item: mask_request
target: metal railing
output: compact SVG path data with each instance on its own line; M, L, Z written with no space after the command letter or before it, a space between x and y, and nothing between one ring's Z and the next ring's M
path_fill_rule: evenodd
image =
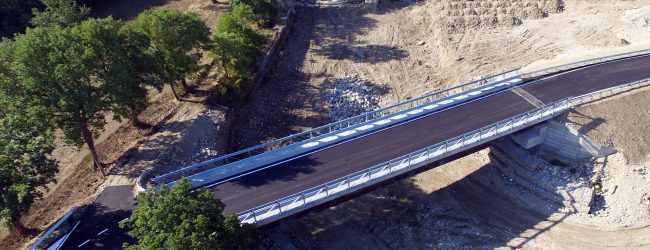
M241 223L247 223L264 224L331 200L340 196L403 173L463 151L530 126L550 119L562 113L572 106L588 102L631 89L646 86L650 83L650 78L571 98L567 98L536 109L450 139L366 169L334 180L293 195L239 213L238 218Z
M505 71L501 73L463 84L458 86L427 94L423 96L383 108L358 115L309 130L270 141L266 143L262 144L185 167L150 179L159 184L166 181L173 180L198 172L198 171L216 167L243 159L266 152L267 150L279 148L296 143L339 130L347 128L376 118L405 110L441 98L463 91L467 91L480 86L507 80L527 78L533 78L573 68L624 58L642 55L650 53L650 49L636 51L590 59L573 62L524 73L519 73L521 68Z
M618 54L595 58L588 59L574 62L567 63L542 69L523 73L518 77L523 78L534 78L539 76L551 74L552 73L566 70L599 63L637 56L649 54L650 53L650 49L643 49L645 50L640 50Z
M312 129L277 139L252 147L248 148L199 163L188 166L150 179L154 182L160 183L193 173L198 170L208 167L214 167L240 160L263 153L270 149L276 149L339 130L347 128L372 119L402 111L422 104L460 92L480 86L511 79L518 78L520 67L483 78L450 88L434 92L390 106L372 111L328 124Z
M493 124L461 135L422 149L349 175L337 179L293 195L239 213L238 217L241 223L249 223L262 224L267 223L271 219L298 210L303 210L352 191L357 190L391 177L444 158L448 156L513 132L517 130L551 118L560 112L566 110L570 105L570 99L565 99Z

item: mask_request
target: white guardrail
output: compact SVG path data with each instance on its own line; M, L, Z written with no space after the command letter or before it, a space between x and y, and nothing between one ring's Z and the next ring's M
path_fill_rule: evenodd
M150 179L153 182L159 184L176 180L183 176L187 176L204 170L218 167L222 165L246 159L246 158L264 153L269 150L276 149L303 141L339 130L348 128L364 122L384 116L392 114L460 92L467 91L480 86L500 81L515 79L533 78L553 73L570 69L612 60L642 55L650 53L650 49L636 51L613 55L573 62L524 73L519 73L521 67L447 89L427 94L423 96L400 103L384 108L365 113L309 130L278 139L256 146L248 148L185 167Z
M262 225L283 218L312 207L380 182L387 179L415 169L447 157L512 133L550 119L564 112L572 106L580 104L621 92L647 85L650 79L643 80L599 91L576 97L564 99L479 129L391 160L306 190L302 192L239 213L238 217L241 223L251 223Z
M164 182L168 183L181 177L190 175L199 171L216 167L226 164L245 159L249 157L264 153L269 150L276 149L297 143L340 130L348 128L373 119L392 114L442 98L464 91L492 83L509 79L513 79L518 77L520 68L517 68L454 87L435 92L387 107L375 110L299 133L291 135L262 144L218 157L199 163L192 165L152 178L151 181L159 184Z

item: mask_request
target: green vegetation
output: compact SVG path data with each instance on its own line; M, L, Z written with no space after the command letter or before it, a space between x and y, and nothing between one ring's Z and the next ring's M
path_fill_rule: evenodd
M213 92L213 96L218 102L228 105L235 105L242 101L241 96L245 91L248 86L246 85L251 75L251 66L260 54L266 38L256 29L252 25L260 18L259 13L255 13L253 6L242 3L234 3L231 12L225 13L219 19L216 26L216 31L213 36L213 44L210 54L217 62L220 67L224 69L225 77L221 79L220 83Z
M183 178L170 189L164 186L159 191L153 190L146 191L138 196L138 206L129 219L124 221L119 226L129 228L129 235L138 239L138 243L134 245L126 245L125 249L252 249L256 244L254 227L250 225L240 225L235 214L223 215L224 205L218 200L213 197L213 193L209 190L204 188L191 192L191 183L187 178Z
M86 19L90 12L90 8L83 6L78 6L75 0L41 0L43 4L47 7L42 11L36 8L32 9L33 15L34 15L30 21L30 23L36 27L47 27L56 26L56 25L69 27L77 24Z
M272 0L233 0L233 12L236 12L236 6L247 6L251 9L250 13L249 20L260 26L268 26L272 24L274 20L278 17L280 11L278 7L274 4Z
M170 84L177 99L179 98L178 93L176 89L179 84L185 89L187 88L186 78L192 74L197 72L199 68L198 64L201 57L201 49L209 43L209 29L199 17L197 14L193 13L186 14L176 10L155 10L153 11L146 11L139 15L136 20L126 26L128 30L132 35L137 34L147 39L142 50L149 54L158 67L156 76L160 78L160 82Z
M79 146L85 142L91 152L95 167L103 172L103 167L96 153L93 137L102 129L106 122L106 114L112 110L115 119L133 118L146 107L146 92L141 84L133 62L129 61L130 55L122 46L124 37L119 33L123 23L109 18L103 19L90 19L72 28L55 27L28 29L26 33L15 37L13 63L18 76L13 96L28 100L30 105L51 110L43 118L63 131L66 141L71 144Z
M237 1L230 12L221 16L211 40L209 30L196 14L169 10L146 11L129 23L107 18L99 19L87 18L89 10L72 0L43 0L44 5L35 0L7 0L0 7L0 36L16 36L11 40L0 40L0 223L21 229L18 219L43 192L58 170L58 163L51 158L55 131L61 131L66 143L79 147L85 144L91 152L94 167L105 174L104 168L96 151L94 139L107 122L107 115L111 114L113 119L129 119L137 123L137 117L148 105L147 88L161 89L166 84L170 84L176 97L187 88L186 79L196 75L203 50L208 50L225 73L214 93L220 101L233 104L241 100L241 95L247 90L252 67L266 41L260 27L271 23L277 16L278 11L269 0L256 0ZM255 245L252 226L241 226L234 215L222 215L223 204L213 198L210 191L203 189L191 193L189 181L184 179L170 190L163 187L160 191L147 191L139 197L139 208L124 225L131 229L130 234L141 241L130 248L214 249L249 249ZM29 24L35 26L20 34Z
M29 100L13 99L4 94L12 90L12 82L16 81L17 75L11 69L12 44L8 41L1 41L0 46L0 222L6 227L13 226L22 231L23 227L18 221L19 216L28 210L34 199L41 196L43 188L48 183L52 181L58 169L57 163L49 157L53 149L52 142L52 129L39 118L48 111L39 107L32 107L21 104Z

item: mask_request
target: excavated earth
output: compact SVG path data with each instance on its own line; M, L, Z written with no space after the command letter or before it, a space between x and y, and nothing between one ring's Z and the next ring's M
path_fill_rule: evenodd
M27 226L43 229L72 206L90 202L103 185L131 183L142 169L155 165L163 172L217 154L224 154L227 141L235 149L253 145L371 109L392 104L498 72L524 66L535 68L585 58L650 47L650 0L489 0L381 1L377 4L342 3L338 1L282 0L298 7L291 33L271 73L231 122L232 110L201 104L214 79L213 71L198 85L199 95L190 97L194 102L174 103L168 90L154 97L152 106L142 117L152 128L139 128L112 121L98 140L100 153L111 166L121 166L108 181L90 170L87 151L58 147L56 157L64 164L59 180L22 220ZM490 149L485 149L329 208L279 223L262 231L266 248L433 249L520 247L529 248L649 248L650 235L648 202L650 150L648 91L637 92L575 109L565 120L594 139L619 150L617 154L583 166L582 172L599 179L603 186L597 191L590 213L576 213L561 202L550 201L504 175L489 159ZM212 26L222 8L206 0L137 2L113 1L98 16L111 15L128 20L147 8L171 8L195 11ZM0 231L3 248L20 248L28 241ZM179 158L167 157L157 163L150 161L160 155L177 155L184 148L192 148Z
M377 6L346 4L340 6L324 5L299 11L293 39L287 46L275 73L248 107L256 113L244 121L235 121L247 132L238 134L242 147L314 126L340 116L341 109L331 104L347 103L350 94L340 94L341 101L331 100L333 84L352 77L362 79L377 91L365 98L364 91L356 91L353 100L375 98L384 106L496 72L523 66L532 69L574 60L648 47L648 1L551 1L460 0L411 3L381 1ZM619 153L592 161L564 164L545 162L541 174L561 176L567 180L566 187L578 187L583 189L573 202L554 200L504 174L490 158L490 149L485 149L337 205L284 221L264 230L263 237L266 249L306 249L382 249L531 248L535 249L608 248L650 248L650 211L648 166L650 162L650 146L647 128L649 91L644 89L580 107L559 121L564 122L604 145L616 148ZM531 151L529 157L543 161ZM360 111L352 108L348 116Z

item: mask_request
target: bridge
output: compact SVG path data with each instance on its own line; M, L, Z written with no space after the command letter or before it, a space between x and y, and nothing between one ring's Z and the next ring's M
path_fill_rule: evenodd
M517 69L441 91L436 92L399 104L357 116L197 164L151 179L156 185L171 185L181 176L188 176L194 186L210 188L225 205L225 211L237 213L241 222L265 225L323 204L344 200L348 195L404 175L428 165L481 146L491 141L514 133L558 116L573 106L646 85L650 77L650 49L576 62L524 73ZM124 231L116 226L121 217L126 218L135 205L128 189L103 192L96 202L111 213L106 213L90 210L60 244L72 248L89 248L98 247L119 248L126 239Z

